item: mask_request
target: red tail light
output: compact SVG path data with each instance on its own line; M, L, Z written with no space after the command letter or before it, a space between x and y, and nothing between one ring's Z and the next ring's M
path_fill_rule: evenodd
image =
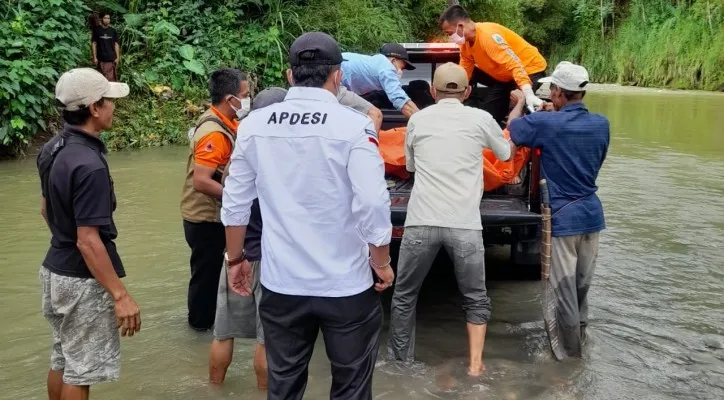
M403 235L404 231L404 227L393 227L392 232L392 238L395 239L401 239Z

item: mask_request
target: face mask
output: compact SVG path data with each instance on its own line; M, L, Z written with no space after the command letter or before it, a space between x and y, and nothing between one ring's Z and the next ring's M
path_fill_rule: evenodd
M243 119L250 111L250 107L251 101L249 97L243 98L245 99L240 99L235 96L231 96L237 100L241 103L241 108L236 108L229 102L230 107L234 110L236 115L236 119L239 120Z
M397 72L396 72L399 79L400 77L400 80L403 76L403 70L397 70Z
M463 30L463 36L458 35L457 33L458 29L456 27L456 31L453 34L449 36L449 40L454 43L458 45L462 45L465 43L464 32L464 27Z

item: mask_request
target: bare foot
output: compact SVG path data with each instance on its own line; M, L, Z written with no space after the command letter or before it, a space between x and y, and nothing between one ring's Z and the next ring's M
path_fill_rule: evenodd
M478 363L474 364L470 364L468 371L468 376L473 377L478 377L482 375L482 373L484 373L486 369L483 363L477 364Z

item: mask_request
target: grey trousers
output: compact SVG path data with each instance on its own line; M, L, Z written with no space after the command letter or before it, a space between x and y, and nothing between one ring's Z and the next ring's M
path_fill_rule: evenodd
M491 313L491 303L486 293L484 247L481 230L456 229L425 226L405 227L402 240L397 268L397 275L391 308L390 331L388 341L388 358L411 363L414 359L416 314L415 309L420 289L440 248L444 246L452 260L459 289L463 296L463 308L467 322L479 325L487 323Z
M571 357L580 357L588 319L588 303L587 296L592 281L598 254L599 232L569 236L552 237L550 282L555 294L557 319L559 338L567 355Z

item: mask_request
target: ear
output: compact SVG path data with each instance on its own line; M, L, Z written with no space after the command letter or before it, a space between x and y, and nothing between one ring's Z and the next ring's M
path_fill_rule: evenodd
M90 113L92 117L98 118L100 114L100 108L97 102L92 104L88 107Z
M287 80L290 85L290 86L294 86L294 82L291 68L288 68L286 72Z
M434 100L437 101L437 95L435 87L432 84L430 87L430 93Z
M463 97L463 101L467 100L468 98L471 94L472 90L472 86L468 86L465 91Z

